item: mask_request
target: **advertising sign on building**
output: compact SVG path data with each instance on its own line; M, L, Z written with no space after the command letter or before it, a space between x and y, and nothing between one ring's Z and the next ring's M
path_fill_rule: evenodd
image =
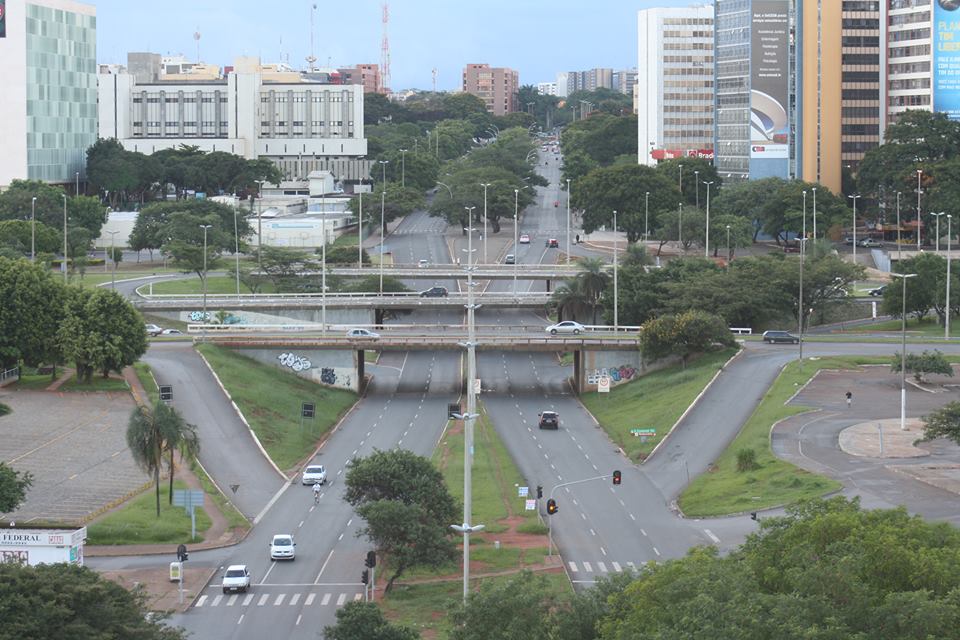
M5 0L0 0L0 38L6 38L6 13Z
M934 4L933 36L934 44L933 66L933 107L935 111L946 113L951 119L960 120L960 3L956 0L937 0Z
M9 528L0 530L0 562L20 562L31 565L57 563L83 564L83 545L86 538L86 528L71 530Z
M788 0L753 0L751 45L751 159L787 159L789 122L787 109L789 93L789 41Z

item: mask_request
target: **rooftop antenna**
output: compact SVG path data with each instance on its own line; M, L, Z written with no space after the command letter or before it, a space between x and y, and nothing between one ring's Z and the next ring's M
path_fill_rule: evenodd
M200 42L201 34L198 30L194 32L193 37L196 43L196 58L198 65L200 62Z
M432 84L433 92L436 93L437 91L437 81L438 69L433 67L432 72Z
M316 58L314 50L314 18L317 8L317 4L313 2L310 15L310 53L306 60L308 63L308 68L310 72L314 71L314 64L317 58Z
M380 92L386 94L390 85L390 58L388 34L389 10L388 2L382 2L382 33L381 56L381 83Z

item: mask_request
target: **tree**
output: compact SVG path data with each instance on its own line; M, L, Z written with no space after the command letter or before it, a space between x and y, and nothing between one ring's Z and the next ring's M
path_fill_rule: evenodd
M655 239L659 241L661 251L664 244L672 241L679 242L685 252L696 242L703 243L706 222L704 211L691 207L684 207L682 215L678 207L671 210L667 210L660 214L658 219L659 225L653 232Z
M195 455L200 450L195 426L186 423L177 411L159 399L152 408L143 406L134 409L128 422L126 437L127 443L136 464L146 473L154 476L156 496L156 514L160 518L160 473L164 463L164 454L169 452L170 492L169 498L172 503L174 471L174 452L179 451L186 456Z
M174 454L179 453L181 460L191 460L200 454L200 442L196 426L185 421L180 413L175 408L167 406L171 414L163 417L165 447L168 457L167 461L169 476L168 501L172 504L176 463ZM154 408L155 414L158 409Z
M98 198L89 196L81 196L68 199L68 226L82 228L88 231L91 239L99 237L107 218L107 211Z
M26 498L27 491L33 482L33 475L28 471L17 471L3 462L0 462L0 514L14 512Z
M590 234L601 226L612 227L612 211L618 211L618 226L627 233L628 242L636 242L648 229L652 231L658 227L659 216L664 212L675 210L680 199L677 185L653 168L636 164L629 166L618 165L594 169L579 179L572 185L571 202L576 209L583 211L583 230ZM649 202L649 216L646 208Z
M0 364L5 368L13 366L20 360L29 365L34 366L42 362L51 363L58 361L60 351L55 337L62 320L65 289L60 279L55 279L50 271L38 264L32 264L25 259L12 260L0 257Z
M416 640L421 637L418 632L408 627L390 624L384 617L379 607L374 603L351 601L336 611L337 625L324 627L323 637L329 640Z
M29 221L19 220L0 221L0 246L11 247L17 254L30 255L32 242L37 253L54 253L62 247L62 236L59 231L38 221L35 226Z
M649 321L642 326L640 337L640 347L645 361L654 361L671 355L679 356L684 364L692 354L711 351L715 349L735 346L735 341L722 317L699 311L689 311L676 315L666 315Z
M960 402L950 402L938 410L923 418L924 430L921 442L934 440L940 438L946 438L960 445Z
M923 383L925 374L931 373L953 377L953 370L952 366L940 350L929 351L925 349L921 354L911 353L906 354L906 371L914 376L917 383ZM891 372L900 372L903 362L901 354L894 354L891 361Z
M711 215L710 221L711 237L711 244L714 256L722 255L732 260L738 248L751 246L753 241L754 227L750 221L740 216L732 215ZM727 234L729 226L729 235Z
M450 634L452 640L550 640L549 613L555 605L554 599L547 596L547 581L544 576L526 571L504 582L481 582L480 590L469 595L466 602L454 609L452 614L453 628Z
M556 288L553 294L551 303L557 309L558 321L569 320L581 320L585 322L593 310L593 303L590 297L584 289L582 280L575 278L571 281L564 282Z
M444 217L451 225L466 229L468 225L466 207L475 207L473 211L474 224L482 228L483 212L483 189L481 185L485 183L490 185L487 189L487 216L490 227L489 232L498 233L501 227L500 220L504 218L513 218L516 204L516 211L521 211L533 201L533 195L526 189L520 189L518 194L514 192L521 186L520 178L506 169L489 166L478 167L471 165L461 167L443 181L450 190L441 186L431 204L430 209L431 215Z
M377 185L369 197L364 198L364 207L363 216L366 226L373 224L379 231L379 223L381 219L381 205L383 209L383 219L385 224L397 218L405 216L424 206L425 202L423 191L413 187L401 188L398 183L389 183L385 195L381 185Z
M73 564L47 564L31 566L14 562L0 563L0 600L3 604L3 625L0 629L0 639L5 640L33 638L89 640L112 638L135 638L139 640L184 640L187 636L183 629L170 627L165 622L166 615L150 613L146 593L140 588L131 591L88 568Z
M87 289L71 288L68 293L64 318L57 334L57 339L64 357L75 362L78 380L90 381L94 371L100 371L105 379L111 371L121 372L124 367L131 365L146 352L147 346L142 317L129 301L116 291L105 289Z
M449 526L457 516L457 506L444 483L442 475L428 459L406 450L398 449L389 451L376 451L365 458L354 459L346 478L346 490L343 498L354 507L367 524L358 534L367 536L383 554L389 557L394 572L388 580L385 590L390 591L395 580L414 565L441 566L455 557L455 547L450 537Z
M895 272L917 274L916 278L910 278L906 285L906 311L921 320L932 308L939 317L945 317L945 308L944 301L946 262L941 256L931 253L921 253L913 257L900 261L894 267ZM885 288L882 306L884 313L899 317L903 309L903 284L896 282Z

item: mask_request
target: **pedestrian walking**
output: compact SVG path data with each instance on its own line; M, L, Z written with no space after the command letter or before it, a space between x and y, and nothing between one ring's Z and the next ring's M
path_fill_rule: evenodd
M852 403L852 392L848 391L847 391L845 395L846 401L848 408L851 407Z

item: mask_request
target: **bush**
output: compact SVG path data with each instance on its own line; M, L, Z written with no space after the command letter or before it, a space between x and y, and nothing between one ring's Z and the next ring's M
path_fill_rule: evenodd
M740 473L752 471L759 468L759 464L757 463L755 450L751 448L743 448L737 451L737 469Z
M6 405L2 403L0 403L0 416L3 416L11 413L12 411L9 406Z

